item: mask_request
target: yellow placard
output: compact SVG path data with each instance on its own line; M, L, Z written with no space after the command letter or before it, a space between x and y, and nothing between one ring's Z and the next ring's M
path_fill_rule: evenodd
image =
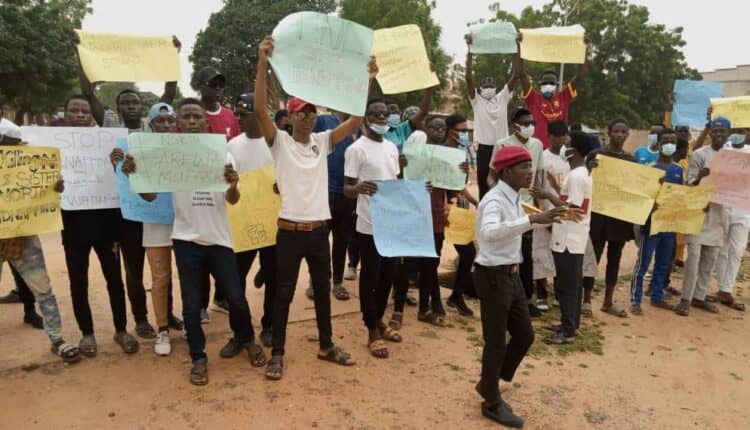
M378 82L384 94L397 94L431 87L439 84L436 74L430 70L430 62L427 55L423 38L420 29L417 25L412 24L389 28L374 30L373 54L376 58L379 70L377 77Z
M651 211L660 187L659 180L665 175L663 170L637 164L637 163L600 155L596 157L599 165L592 171L593 193L592 211L604 215L636 224L643 225L646 221Z
M650 233L655 234L661 232L673 232L687 234L700 234L706 213L704 210L708 205L715 187L702 185L694 187L665 183L661 187L656 200L657 208L652 215Z
M275 173L272 164L261 168L240 174L239 188L240 192L240 201L234 205L228 205L228 216L230 224L234 251L241 252L270 246L276 243L277 224L278 216L281 206L281 197L272 190L275 182Z
M723 116L731 121L732 128L741 128L750 127L750 96L743 96L739 97L717 98L710 98L713 109L712 115L714 119L719 116Z
M80 41L77 47L83 69L91 82L109 81L114 82L159 81L177 81L181 78L178 50L174 45L172 37L130 35L88 32L76 30Z
M580 24L566 27L548 27L532 29L520 29L522 36L520 47L521 58L532 61L541 62L581 64L585 62L586 52L586 45L584 41L585 30Z
M54 186L60 177L61 161L59 148L49 147L7 146L0 146L0 240L62 230L60 206L60 195L54 191Z
M476 215L475 211L454 206L451 206L448 215L448 220L449 224L445 230L445 239L449 242L458 245L465 245L471 243L475 240L475 223Z

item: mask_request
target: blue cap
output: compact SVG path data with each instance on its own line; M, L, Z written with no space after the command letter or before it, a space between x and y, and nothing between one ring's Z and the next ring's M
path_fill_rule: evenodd
M173 117L176 117L176 114L172 106L166 103L160 102L160 103L153 104L149 110L148 115L149 122L162 115L162 114L166 114ZM166 112L162 112L162 109L166 110Z
M720 116L713 119L710 123L710 127L711 129L719 127L721 127L729 129L731 128L731 122L727 118Z

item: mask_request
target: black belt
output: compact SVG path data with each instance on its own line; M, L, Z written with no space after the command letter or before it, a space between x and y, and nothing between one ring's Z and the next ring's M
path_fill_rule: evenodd
M477 267L489 270L500 271L509 274L519 273L519 264L504 265L490 266L485 266L477 263L473 264Z

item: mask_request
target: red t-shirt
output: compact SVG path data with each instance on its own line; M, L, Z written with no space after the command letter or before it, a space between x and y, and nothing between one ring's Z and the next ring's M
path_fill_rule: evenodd
M521 94L527 107L531 112L536 124L534 136L542 141L544 149L548 148L550 144L547 130L549 122L561 119L567 122L570 102L578 95L575 90L569 83L563 91L559 91L555 92L551 99L544 98L540 92L531 87L527 94Z
M208 125L207 133L222 134L227 136L227 141L240 134L239 124L233 112L225 107L221 106L220 110L214 114L206 109L206 114Z

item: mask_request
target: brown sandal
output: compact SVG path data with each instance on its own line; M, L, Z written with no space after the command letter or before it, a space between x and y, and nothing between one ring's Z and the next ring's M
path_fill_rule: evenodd
M625 310L621 308L617 305L613 303L611 306L607 307L602 306L601 311L608 314L622 318L624 318L628 316L627 312Z
M380 330L382 335L385 340L392 342L399 343L403 341L402 337L398 331L388 326L384 326L380 328Z
M718 300L721 304L731 308L738 311L743 312L745 311L745 304L737 301L735 299L731 293L720 292L718 295Z
M402 326L403 317L403 313L401 312L393 312L391 319L388 324L389 327L395 330L400 330Z
M383 339L378 339L369 343L368 347L371 353L374 357L383 359L388 358L389 352L386 344Z

